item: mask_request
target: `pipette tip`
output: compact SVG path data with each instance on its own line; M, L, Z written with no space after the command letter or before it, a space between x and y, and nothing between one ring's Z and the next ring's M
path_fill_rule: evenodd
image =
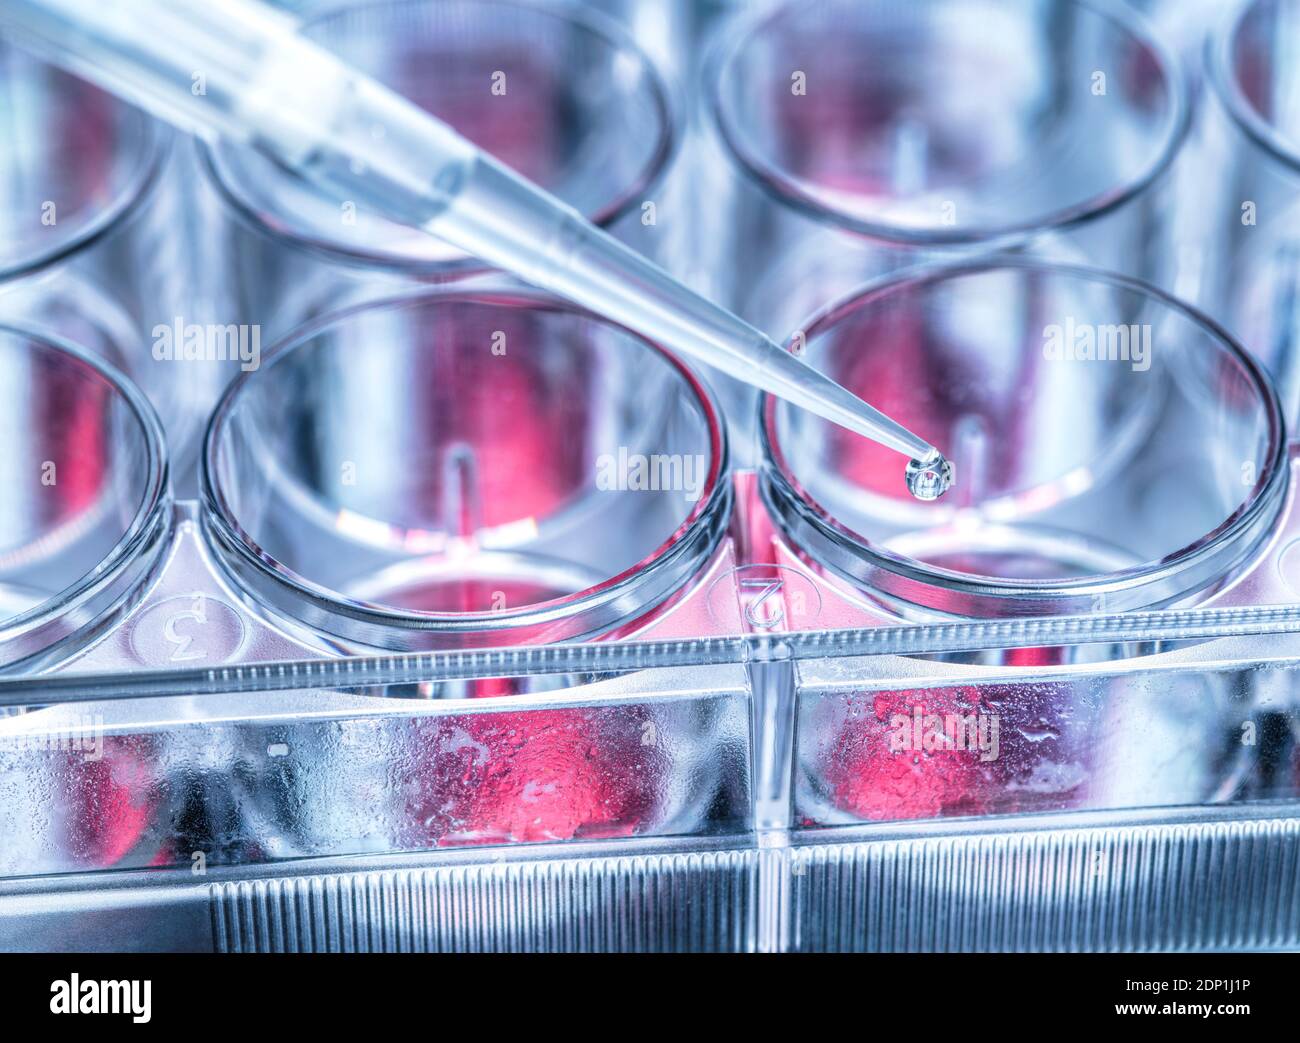
M935 451L923 459L914 459L909 462L905 471L907 485L910 492L916 499L924 501L936 500L949 490L954 480L954 471L952 463L939 452Z

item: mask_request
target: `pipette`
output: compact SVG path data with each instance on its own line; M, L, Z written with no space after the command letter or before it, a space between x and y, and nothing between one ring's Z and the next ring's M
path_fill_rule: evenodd
M232 139L258 149L323 191L429 233L543 289L552 291L660 343L911 458L904 475L909 489L918 499L935 500L952 484L952 466L939 451L746 323L688 288L483 151L441 121L298 34L293 20L255 0L2 0L0 29L37 53L200 137Z

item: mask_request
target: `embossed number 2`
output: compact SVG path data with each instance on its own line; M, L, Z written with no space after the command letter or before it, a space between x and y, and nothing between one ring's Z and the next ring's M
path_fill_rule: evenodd
M778 600L772 603L770 612L759 616L758 609L772 601L775 596L780 594L784 587L784 579L743 578L739 581L742 590L759 590L760 594L746 605L745 614L749 623L757 628L769 629L779 625L786 619L783 604Z

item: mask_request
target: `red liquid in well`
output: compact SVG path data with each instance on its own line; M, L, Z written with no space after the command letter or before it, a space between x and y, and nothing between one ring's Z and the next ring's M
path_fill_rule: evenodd
M658 746L642 742L648 715L637 707L582 707L446 717L418 722L427 756L407 788L406 815L413 835L404 839L412 846L563 840L578 837L613 837L631 835L656 809L659 781L666 773L664 755Z
M1042 812L1076 806L1086 787L1089 751L1074 748L1069 735L1079 734L1077 696L1069 686L1039 683L865 693L850 698L849 718L826 747L815 752L813 771L825 779L830 805L863 821L886 821L958 816ZM924 743L928 726L950 717L985 719L984 739L992 739L992 721L996 718L996 741L983 750L971 743L964 749L945 748L940 742L928 749ZM915 721L918 711L922 721L919 747L915 728L907 730L908 748L897 748L900 728ZM1055 649L1023 650L1021 666L1054 655ZM818 824L815 814L803 816L804 824Z
M405 822L412 833L404 845L417 847L498 842L527 842L630 835L654 813L658 782L666 773L659 750L643 741L650 713L639 706L515 711L447 717L416 723L421 762L406 788ZM510 604L532 604L567 593L530 584L475 579L422 585L396 600L404 606L439 611L486 611L504 591ZM478 699L519 694L519 678L498 678L470 681L469 694ZM515 643L505 634L480 642L498 646Z
M108 737L103 738L102 756L92 759L85 751L73 749L57 752L57 767L50 772L57 781L53 797L64 820L57 839L62 852L80 866L89 869L112 868L125 860L138 847L153 819L158 801L152 773L153 759L150 751L142 748L139 737Z

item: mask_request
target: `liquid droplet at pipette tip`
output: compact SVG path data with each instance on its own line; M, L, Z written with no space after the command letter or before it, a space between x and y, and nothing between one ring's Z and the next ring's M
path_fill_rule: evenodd
M954 467L942 454L936 451L923 459L913 459L908 463L905 474L907 486L912 496L921 501L935 501L949 490L954 480Z

